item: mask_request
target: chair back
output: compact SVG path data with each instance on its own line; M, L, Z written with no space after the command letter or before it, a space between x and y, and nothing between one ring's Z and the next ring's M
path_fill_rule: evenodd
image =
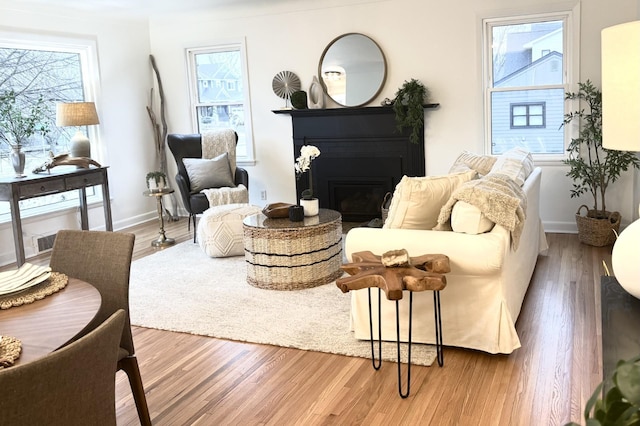
M50 260L50 266L52 270L87 282L99 289L102 299L101 307L95 318L81 333L81 336L92 330L104 321L115 312L120 309L125 310L125 325L122 332L121 345L131 356L135 353L131 331L129 312L129 287L130 269L135 238L134 234L117 232L74 230L60 230L56 236Z
M115 390L115 376L120 338L126 315L123 310L119 310L94 330L78 340L40 359L0 370L0 387L2 394L0 401L0 424L5 425L112 425L116 425Z

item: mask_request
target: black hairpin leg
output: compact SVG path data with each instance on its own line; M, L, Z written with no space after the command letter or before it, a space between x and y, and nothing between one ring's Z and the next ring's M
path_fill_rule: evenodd
M410 391L411 367L411 357L412 335L412 310L413 292L409 291L409 317L408 340L407 376L406 394L402 390L401 367L400 336L399 306L399 301L396 299L396 319L397 341L397 354L398 358L397 362L398 374L398 388L401 398L408 398Z
M374 345L373 332L372 307L371 309L371 288L368 288L369 314L370 336L371 347L372 363L374 369L376 370L380 369L382 362L382 350L381 327L381 291L378 287L378 350L378 359L376 363L376 361Z
M442 367L444 362L443 355L442 327L441 317L440 298L439 291L434 291L433 294L434 300L435 332L436 342L437 360L440 367Z

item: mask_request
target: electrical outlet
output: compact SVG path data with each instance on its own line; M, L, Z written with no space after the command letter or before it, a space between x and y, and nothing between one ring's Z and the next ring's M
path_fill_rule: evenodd
M261 200L266 200L267 198L267 192L266 190L262 190L261 193Z

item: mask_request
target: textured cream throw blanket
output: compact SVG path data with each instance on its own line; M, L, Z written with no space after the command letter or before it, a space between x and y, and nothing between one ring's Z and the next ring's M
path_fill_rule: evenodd
M212 159L226 152L227 152L232 173L235 173L236 165L236 140L235 131L231 129L223 129L223 130L203 132L201 144L202 152L202 158L207 159Z
M450 219L453 206L458 201L464 201L478 208L488 219L510 231L511 235L511 245L513 250L517 249L525 220L526 202L526 195L520 186L508 176L497 173L492 173L480 179L472 180L464 183L455 190L446 204L442 207L435 230L451 230Z

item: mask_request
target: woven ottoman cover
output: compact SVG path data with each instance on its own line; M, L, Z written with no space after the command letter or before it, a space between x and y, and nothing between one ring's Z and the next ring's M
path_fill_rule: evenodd
M200 246L207 255L211 257L224 257L244 255L243 236L243 227L242 222L245 217L260 212L262 208L244 203L246 204L229 204L209 208L203 214L198 223L197 230L197 237Z

